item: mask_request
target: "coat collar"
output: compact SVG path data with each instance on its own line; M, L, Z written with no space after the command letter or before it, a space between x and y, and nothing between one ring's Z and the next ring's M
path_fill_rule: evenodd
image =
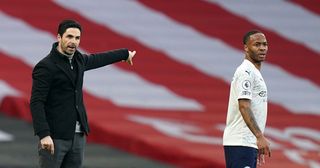
M62 54L57 50L58 42L55 42L52 46L52 48L50 54L52 59L58 68L62 70L67 76L71 81L74 86L76 86L76 84L74 80L71 79L73 79L71 74L68 68L70 68L69 63L69 58L66 56ZM78 66L78 76L77 81L78 81L80 73L80 71L79 62L77 58L79 54L82 54L79 52L77 50L74 54L73 58L72 58L74 61Z

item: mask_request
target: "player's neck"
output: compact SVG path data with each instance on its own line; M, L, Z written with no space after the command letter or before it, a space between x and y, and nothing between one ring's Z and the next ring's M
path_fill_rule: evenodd
M256 61L252 59L249 57L245 57L245 59L247 59L249 61L260 71L262 63L260 61Z

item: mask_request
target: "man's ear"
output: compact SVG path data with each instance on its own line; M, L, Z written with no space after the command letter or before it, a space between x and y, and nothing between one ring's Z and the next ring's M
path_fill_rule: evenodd
M60 34L57 34L57 38L58 42L60 42L62 37L61 36Z
M244 51L247 52L248 52L248 47L245 43L244 47Z

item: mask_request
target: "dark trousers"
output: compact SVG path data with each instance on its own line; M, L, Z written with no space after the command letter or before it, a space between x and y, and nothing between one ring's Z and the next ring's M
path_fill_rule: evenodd
M258 151L256 148L241 146L224 146L225 156L226 164L226 168L256 168L257 163L257 159Z
M84 157L84 151L86 140L86 136L82 133L76 133L73 140L71 140L53 139L54 145L54 152L53 156L48 150L46 150L39 148L39 160L40 168L79 168L82 166L82 162Z

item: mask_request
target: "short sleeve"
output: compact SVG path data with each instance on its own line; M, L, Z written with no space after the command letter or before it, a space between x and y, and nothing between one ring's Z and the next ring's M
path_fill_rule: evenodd
M249 70L242 70L240 69L237 73L237 77L235 82L235 86L237 91L237 99L252 99L252 94L253 94L252 90L253 86L253 72L252 72Z

